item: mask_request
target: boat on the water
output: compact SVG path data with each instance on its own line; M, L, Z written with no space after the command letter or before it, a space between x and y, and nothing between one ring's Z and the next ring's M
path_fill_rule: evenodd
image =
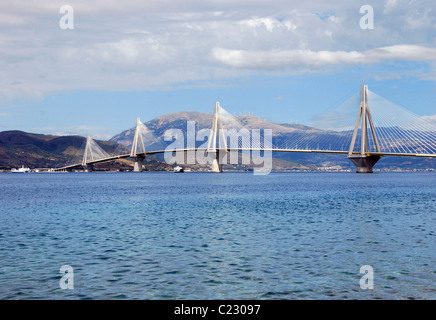
M182 168L183 167L177 166L174 168L174 172L177 173L183 173L184 171L184 169Z
M13 168L11 170L12 173L27 173L31 172L31 169L27 167L26 169L24 166L24 164L22 167L17 169Z

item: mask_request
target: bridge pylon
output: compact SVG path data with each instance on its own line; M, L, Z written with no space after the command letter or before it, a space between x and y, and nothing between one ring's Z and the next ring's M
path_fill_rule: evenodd
M222 130L222 123L220 117L220 105L218 101L215 104L214 116L208 144L207 153L213 156L211 168L211 172L219 173L223 172L222 163L222 159L227 156L227 145L223 130Z
M88 164L88 158L93 159L94 157L92 147L92 143L93 139L88 135L87 137L85 149L83 158L82 159L82 166L85 172L89 172L93 171L94 167L93 164Z
M143 162L145 158L146 154L145 145L141 131L142 125L143 125L139 117L137 119L135 133L130 155L131 158L134 158L134 167L133 172L142 172L143 170Z
M370 107L368 101L368 85L361 85L361 100L358 114L350 147L348 157L357 167L357 173L371 173L373 172L372 168L378 161L381 157L377 155L371 155L368 145L369 145L368 127L370 129L371 135L376 151L380 153L380 148L374 124L372 118ZM359 153L354 152L359 129L361 129L361 134L360 149Z

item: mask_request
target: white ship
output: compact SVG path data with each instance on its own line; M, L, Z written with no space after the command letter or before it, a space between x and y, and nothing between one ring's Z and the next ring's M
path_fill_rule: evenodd
M12 173L27 173L31 172L30 168L25 168L24 165L22 167L17 169L13 168L11 170Z
M177 166L174 168L174 172L177 173L183 173L184 171L184 169L182 168L183 167Z

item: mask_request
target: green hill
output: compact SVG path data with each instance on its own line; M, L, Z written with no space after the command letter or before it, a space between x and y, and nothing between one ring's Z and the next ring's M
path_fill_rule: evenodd
M81 155L85 144L86 138L79 136L58 136L28 133L20 131L6 131L0 133L0 169L7 170L11 168L25 166L32 168L50 168L62 166L68 163L80 162ZM99 144L106 152L111 153L118 149L127 149L114 142L102 141L98 141Z

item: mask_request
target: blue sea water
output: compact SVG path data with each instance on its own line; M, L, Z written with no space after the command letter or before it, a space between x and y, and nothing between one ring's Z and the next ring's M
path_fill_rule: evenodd
M274 173L264 176L256 176L250 173L130 173L0 174L0 299L436 299L436 173L377 173L365 175L350 173ZM69 264L74 270L74 290L62 290L59 285L62 275L59 268ZM360 289L360 267L370 264L374 271L374 289Z

